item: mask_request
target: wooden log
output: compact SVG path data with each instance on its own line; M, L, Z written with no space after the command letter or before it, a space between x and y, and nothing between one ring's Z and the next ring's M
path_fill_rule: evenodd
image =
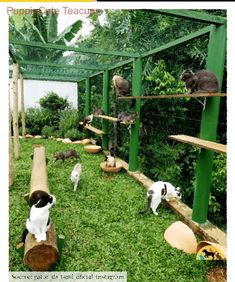
M57 238L54 224L51 225L46 235L46 241L37 242L34 235L30 233L27 234L25 242L24 258L24 262L28 267L34 271L45 271L50 269L54 263L58 260L59 256L59 252L57 244ZM42 145L36 145L34 150L31 179L30 186L29 202L32 204L40 193L49 193L48 180L47 170L46 165L46 160L45 147Z
M22 137L25 138L26 132L25 117L25 113L24 98L24 78L22 73L20 73L20 78L21 94L21 112L22 128Z
M31 179L30 184L30 198L32 194L32 193L36 191L43 191L49 194L49 190L48 179L46 163L46 158L45 147L42 145L36 145L34 148L33 162L32 167Z
M52 223L50 228L47 232L47 236L46 241L38 242L37 243L33 234L29 233L28 234L25 243L24 259L24 263L28 266L34 271L45 271L51 268L56 261L57 261L59 257L59 253L57 245L57 240L54 223L53 225Z
M14 182L14 170L13 153L13 146L11 134L12 126L11 112L10 107L10 92L9 94L9 102L8 100L9 107L8 112L9 110L9 146L8 150L9 158L9 171L8 176L9 186L12 186Z
M13 63L13 79L12 83L13 91L13 123L14 143L14 155L15 159L18 159L19 157L19 138L18 119L18 64Z

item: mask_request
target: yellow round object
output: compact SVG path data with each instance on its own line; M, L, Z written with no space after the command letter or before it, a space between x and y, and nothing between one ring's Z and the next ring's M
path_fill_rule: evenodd
M114 167L108 167L106 166L106 162L102 162L100 165L101 169L106 172L113 173L119 172L122 168L122 167L121 163L117 162L116 161L116 166Z
M199 260L225 260L227 257L227 252L226 247L216 243L208 241L202 241L198 244L197 249L197 254L196 259Z
M84 145L84 150L89 153L97 153L101 150L101 146L93 145L86 145L85 147Z

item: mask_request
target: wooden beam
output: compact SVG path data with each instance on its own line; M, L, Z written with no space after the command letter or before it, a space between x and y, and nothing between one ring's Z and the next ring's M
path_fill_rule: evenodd
M109 116L103 115L97 115L93 116L96 117L100 118L114 122L117 122L117 118Z
M226 154L226 145L202 139L186 135L170 135L169 138L177 141L189 144L202 148L210 150L215 152L220 153Z
M83 128L85 128L97 134L98 135L102 135L106 133L104 132L103 131L96 128L90 125L85 125L85 127ZM79 122L79 124L83 125L83 122Z
M9 184L10 188L14 183L14 163L13 150L12 133L11 135L12 129L12 120L11 115L10 98L10 90L9 88L8 101L9 109L8 107L9 117L9 136L8 134L9 142L8 154L9 158L9 165L8 163L9 169L8 176Z
M177 94L161 95L157 95L135 96L128 96L118 97L117 99L123 100L134 99L163 99L180 98L192 98L209 97L224 97L228 95L225 93L197 93L195 94Z
M22 137L25 138L26 132L25 115L24 97L24 78L22 73L20 73L20 80L21 96L21 112L22 128Z
M195 21L197 21L210 24L226 24L226 18L223 18L223 17L210 14L204 12L200 12L192 10L182 9L161 9L157 10L152 10L158 13L175 17L177 17L189 19Z
M13 63L13 78L12 82L13 92L13 129L14 137L13 141L14 147L14 155L15 159L18 159L19 157L19 137L18 118L18 64Z
M58 44L51 43L47 43L28 41L14 39L10 39L10 44L14 44L16 45L34 47L46 49L54 49L64 51L71 51L80 53L95 54L114 56L129 57L134 58L139 56L139 54L135 53L124 52L116 51L111 51L95 49L87 48L82 48L69 46Z
M140 57L143 58L160 52L164 51L173 47L178 46L185 43L202 36L210 32L212 28L210 27L212 26L208 26L206 27L201 29L195 32L185 36L177 39L161 46L150 50L141 54Z

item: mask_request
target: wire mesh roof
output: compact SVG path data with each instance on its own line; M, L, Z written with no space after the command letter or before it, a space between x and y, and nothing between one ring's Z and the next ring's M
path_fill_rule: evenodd
M88 35L79 34L84 23L78 14L77 21L65 29L62 33L58 34L58 20L57 15L53 14L44 15L40 14L36 11L30 16L11 16L9 24L9 34L10 42L9 46L11 59L19 64L21 72L24 72L24 78L69 81L78 81L98 74L107 69L112 69L131 62L135 58L140 56L145 57L160 51L162 46L173 43L182 38L195 35L196 38L210 31L206 29L211 23L218 24L225 23L224 18L216 16L216 11L209 11L167 10L100 10L86 18L92 28ZM100 20L102 15L103 21Z

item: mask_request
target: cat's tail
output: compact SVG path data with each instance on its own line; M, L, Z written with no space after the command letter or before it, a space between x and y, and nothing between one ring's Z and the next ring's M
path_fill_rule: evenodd
M29 232L27 229L25 229L22 234L21 241L21 242L25 243L26 237Z
M148 191L147 205L146 206L144 210L139 212L139 214L143 214L148 213L146 212L150 209L153 196L153 194L154 192L150 190L151 191Z

